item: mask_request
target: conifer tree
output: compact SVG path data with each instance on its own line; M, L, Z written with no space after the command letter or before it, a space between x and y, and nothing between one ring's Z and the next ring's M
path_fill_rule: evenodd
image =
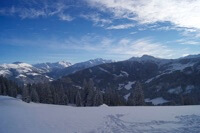
M53 96L51 91L49 87L47 85L46 92L45 98L46 97L45 103L51 104L52 102L53 104Z
M90 79L88 83L88 93L86 99L86 106L92 106L93 105L94 91L94 84L92 79Z
M76 106L82 106L82 101L81 96L79 91L77 91L76 98Z
M39 101L39 97L37 92L35 88L31 88L31 94L30 92L31 101L38 103Z
M28 103L30 102L30 97L28 88L24 87L22 93L22 100Z
M103 104L103 97L102 93L98 90L96 91L95 92L93 104L93 106L98 106Z
M136 106L140 106L145 104L144 99L144 95L141 84L138 82L137 81L133 92L133 104Z

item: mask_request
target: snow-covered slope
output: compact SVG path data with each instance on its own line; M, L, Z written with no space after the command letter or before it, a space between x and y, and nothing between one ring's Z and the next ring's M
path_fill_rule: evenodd
M25 84L30 83L44 82L51 81L52 79L46 75L45 76L45 71L44 71L33 66L29 64L21 62L15 62L11 64L4 64L0 65L0 75L1 75L10 79L17 81L19 83Z
M40 63L32 65L35 66L35 67L43 70L47 72L49 72L56 69L62 69L70 66L73 65L69 62L64 61L60 61L60 62L51 63L47 62L48 63Z
M104 105L99 107L74 107L70 106L50 105L47 104L25 103L20 100L13 98L5 96L0 96L0 133L144 133L184 133L198 133L200 130L200 106L164 106L150 107L146 106L142 107L109 107Z

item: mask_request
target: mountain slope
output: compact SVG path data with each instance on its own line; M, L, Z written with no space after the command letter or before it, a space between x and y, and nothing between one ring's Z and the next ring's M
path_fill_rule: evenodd
M105 60L100 58L98 59L90 60L85 62L77 63L73 65L71 63L63 61L52 63L43 63L32 65L26 63L20 62L15 62L11 64L4 64L0 65L0 75L1 75L15 81L20 84L26 84L31 83L29 84L36 83L43 83L47 82L52 81L61 77L64 76L68 75L80 70L101 64L105 63L109 63L113 61L109 60Z
M162 101L169 101L159 104L200 104L200 97L199 99L200 91L200 56L195 56L192 58L183 58L170 60L153 58L146 58L142 57L137 59L133 58L129 60L118 62L103 64L82 70L70 75L65 77L59 81L63 83L66 79L70 78L75 86L79 86L79 87L83 86L84 79L88 80L93 79L95 86L101 90L105 91L109 88L111 88L119 93L121 97L127 100L131 94L135 85L136 81L142 82L146 101L149 105L148 101L152 101L159 99L162 99ZM154 104L153 102L149 104Z
M15 62L11 64L6 64L0 65L0 75L1 75L8 78L9 79L13 80L20 84L36 83L43 82L47 82L52 80L51 78L46 75L45 76L45 71L44 71L33 66L29 64L20 62Z
M63 77L61 76L65 76L76 72L90 67L96 66L102 64L114 62L111 60L105 60L101 58L97 58L97 59L90 60L83 62L77 63L66 68L58 70L53 71L48 74L49 76L54 78L57 79Z
M45 71L45 72L49 72L53 71L57 69L63 69L72 65L70 62L62 61L53 63L46 62L48 63L42 63L34 64L33 66L39 69L41 69Z

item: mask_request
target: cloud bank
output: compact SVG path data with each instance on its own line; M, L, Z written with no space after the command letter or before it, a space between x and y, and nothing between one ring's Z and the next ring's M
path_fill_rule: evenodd
M159 22L169 22L173 25L178 27L191 28L197 29L200 30L200 1L198 0L125 0L127 1L121 0L86 0L91 7L94 7L99 9L100 11L105 12L109 12L113 14L116 19L120 19L125 18L129 20L133 20L138 22L140 24L151 24Z

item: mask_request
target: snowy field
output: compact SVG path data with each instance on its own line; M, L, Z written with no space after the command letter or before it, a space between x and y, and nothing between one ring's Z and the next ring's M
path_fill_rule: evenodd
M0 133L170 133L200 133L200 106L177 106L137 107L108 107L105 105L98 107L76 107L66 106L52 105L31 103L29 104L16 99L4 96L0 96Z

